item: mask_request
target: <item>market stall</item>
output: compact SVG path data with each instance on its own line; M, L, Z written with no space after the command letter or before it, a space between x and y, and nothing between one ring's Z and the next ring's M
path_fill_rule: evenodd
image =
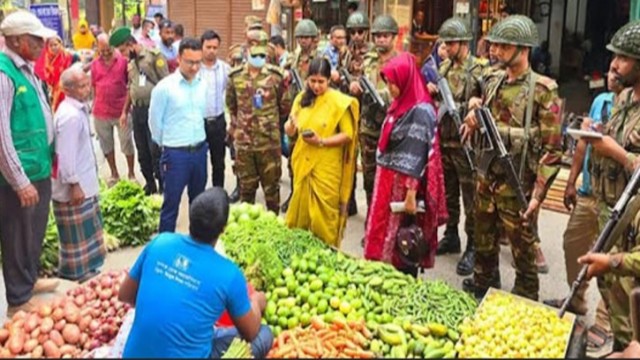
M403 274L387 264L354 258L324 244L307 231L287 228L281 218L257 205L241 204L232 207L229 222L221 239L225 255L240 265L252 287L265 292L268 300L262 323L270 325L275 337L269 358L381 358L528 357L533 358L574 357L580 354L581 337L575 334L575 317L572 313L558 319L556 312L542 304L492 289L479 306L471 296L439 280L422 280ZM68 292L66 297L42 306L34 313L19 312L0 329L0 357L114 357L120 354L134 315L129 306L116 300L125 271L114 271L102 275ZM225 357L244 358L250 355L248 344L237 339Z

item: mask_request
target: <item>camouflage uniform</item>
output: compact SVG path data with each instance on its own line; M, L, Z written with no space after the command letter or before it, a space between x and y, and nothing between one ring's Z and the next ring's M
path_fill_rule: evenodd
M498 71L488 78L484 94L485 104L493 115L507 150L511 155L517 172L521 167L522 153L524 149L526 112L531 99L532 103L529 137L521 184L528 199L532 196L534 187L538 189L537 198L541 203L558 172L561 158L561 133L560 108L556 81L535 73L530 68L511 82L506 82L506 71ZM494 282L499 263L498 223L502 223L505 233L510 241L516 268L516 279L512 293L537 300L539 289L539 281L537 272L535 246L536 237L528 226L524 226L520 216L521 207L517 200L515 191L506 183L506 171L495 161L487 170L479 165L476 183L475 219L476 253L473 284L476 288L476 295L485 290ZM526 16L512 15L495 26L502 26L506 31L491 40L498 43L511 43L520 46L534 47L538 40L537 30L534 23ZM484 151L478 151L477 164L482 163ZM514 26L519 32L516 39L510 39ZM533 98L528 97L533 89Z
M473 201L475 189L474 174L468 163L460 141L459 131L454 121L448 115L444 115L439 124L440 141L441 145L447 207L449 218L447 226L457 228L460 216L460 191L461 189L465 214L465 230L468 239L473 239L473 231L474 227L473 218ZM446 78L455 101L462 110L461 114L465 114L468 101L471 97L478 97L481 93L481 77L487 62L469 55L461 64L453 63L449 59L443 62L440 67L440 75Z
M610 253L625 252L623 260L619 267L598 278L598 287L608 309L614 338L614 350L620 350L628 344L633 336L629 316L630 310L628 301L630 290L640 285L640 239L638 235L640 228L640 214L635 220L629 235L613 240L614 245ZM598 201L600 232L611 215L611 209L620 197L631 176L631 172L622 164L595 151L591 158L591 176L593 193ZM610 119L604 128L603 134L611 137L626 150L628 162L633 162L640 154L640 105L633 100L633 89L627 88L618 95ZM636 21L627 24L618 30L606 48L614 53L633 58L636 62L640 62L640 22ZM638 71L634 65L634 71Z
M359 45L352 42L348 48L348 56L345 62L349 74L355 77L358 77L362 75L364 71L365 56L369 53L375 50L373 44L369 42L365 42Z
M234 165L234 169L240 180L240 201L254 203L257 189L260 183L265 194L266 205L269 210L279 213L279 183L281 176L281 156L279 118L284 113L288 113L290 105L285 94L283 83L283 73L279 68L272 65L266 64L255 79L250 78L249 65L243 65L232 70L229 75L230 80L226 92L226 101L231 117L229 132L233 140L236 151L236 159ZM257 108L254 103L255 98L262 93L262 108Z

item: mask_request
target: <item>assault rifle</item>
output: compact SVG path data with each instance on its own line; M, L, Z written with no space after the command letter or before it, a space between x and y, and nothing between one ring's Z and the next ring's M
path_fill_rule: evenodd
M378 105L381 109L385 107L385 103L383 99L378 92L376 88L366 76L362 75L359 80L359 83L362 88L364 93L370 98L373 103ZM347 86L352 82L353 78L348 72L345 68L339 70L341 81L345 82Z
M445 106L447 114L450 116L459 132L462 125L462 121L459 112L457 108L451 91L448 82L446 78L441 76L437 82L437 86L442 97L443 102ZM474 157L474 153L472 148L468 142L462 143L466 159L472 171L475 171Z
M507 174L507 183L516 193L518 203L524 212L530 204L527 200L518 175L514 166L513 161L504 144L492 115L488 108L485 107L475 110L475 114L480 126L481 135L483 136L482 142L485 150L491 154L481 167L488 170L494 161L499 161ZM532 233L536 234L535 228L530 221Z
M296 94L302 91L303 89L303 82L301 77L299 73L296 69L290 69L290 72L292 80L292 84L294 85Z
M593 253L608 253L617 239L624 234L626 229L640 209L640 198L637 194L640 183L640 169L636 169L612 211L609 219L600 233L590 252ZM559 317L562 318L568 307L578 288L586 279L588 265L585 264L572 284L569 295L565 299L558 313Z

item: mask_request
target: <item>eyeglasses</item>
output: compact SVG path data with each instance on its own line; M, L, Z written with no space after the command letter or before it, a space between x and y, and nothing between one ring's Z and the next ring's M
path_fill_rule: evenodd
M357 34L359 35L363 35L365 32L365 30L363 29L358 29L354 30L350 30L350 34L353 35Z
M180 61L186 65L186 66L191 67L197 66L199 67L201 63L201 60L194 61L196 60L181 59Z

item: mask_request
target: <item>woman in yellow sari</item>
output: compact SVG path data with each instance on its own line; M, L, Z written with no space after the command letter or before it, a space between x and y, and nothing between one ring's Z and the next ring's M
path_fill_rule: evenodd
M357 100L329 87L331 72L330 62L323 58L316 58L310 64L305 91L299 94L295 100L289 119L285 124L285 132L290 137L298 137L292 155L292 164L294 179L293 191L286 217L286 222L289 227L307 229L331 246L339 247L346 224L348 203L353 185L353 175L356 169L355 161L359 112L359 105Z

